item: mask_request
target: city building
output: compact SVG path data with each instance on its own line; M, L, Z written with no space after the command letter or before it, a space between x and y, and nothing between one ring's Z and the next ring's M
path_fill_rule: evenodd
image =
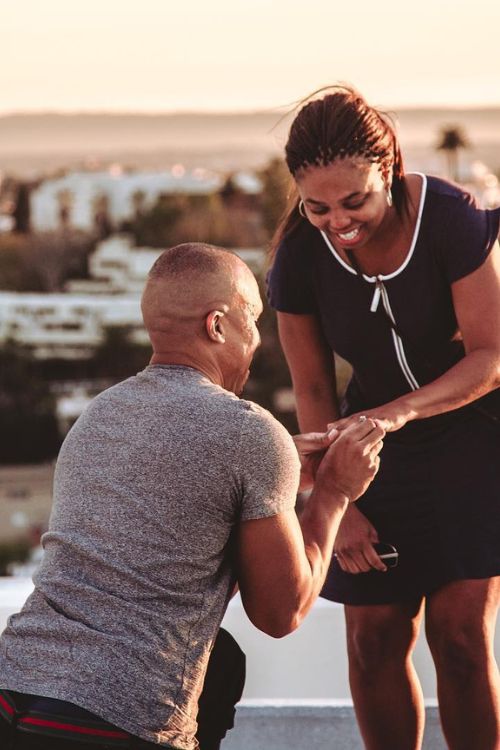
M30 218L31 230L35 232L56 231L64 227L90 232L98 229L103 213L114 226L133 218L139 210L149 210L161 195L209 195L219 191L223 184L221 176L203 169L188 171L181 165L175 165L170 171L125 173L118 164L104 172L71 172L61 177L45 180L32 190L30 196Z
M125 328L130 339L135 342L147 344L148 340L142 324L139 295L128 294L118 295L95 295L24 293L0 292L0 344L10 340L31 350L35 357L41 359L54 358L71 359L88 358L104 340L106 329L116 327Z
M108 329L117 328L124 329L132 342L147 345L148 339L143 325L140 307L140 298L149 270L161 252L157 249L133 247L129 235L114 235L100 242L89 260L90 279L69 281L66 286L66 292L53 294L0 292L0 345L9 340L29 348L37 358L85 359L89 357L104 340ZM258 247L234 250L256 273L263 269L265 261L265 252Z
M161 252L159 249L133 247L131 236L123 234L115 234L97 244L96 250L90 255L88 265L90 280L71 280L66 285L66 291L73 293L87 293L94 294L98 293L115 294L141 294L149 270Z

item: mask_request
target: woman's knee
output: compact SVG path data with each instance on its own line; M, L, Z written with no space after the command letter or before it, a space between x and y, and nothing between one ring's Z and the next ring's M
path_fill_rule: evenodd
M366 674L370 674L406 660L412 652L418 633L418 621L410 616L402 616L400 612L393 612L389 610L385 612L379 610L371 616L347 618L347 637L350 666Z
M428 599L426 615L426 634L428 643L438 670L457 677L469 678L478 671L484 671L489 662L493 657L493 639L496 608L491 601L489 589L493 584L486 581L458 581L445 587Z
M476 672L483 672L488 661L491 656L491 647L484 631L479 624L465 625L451 622L447 625L429 622L426 627L426 636L437 670L464 680L469 680Z

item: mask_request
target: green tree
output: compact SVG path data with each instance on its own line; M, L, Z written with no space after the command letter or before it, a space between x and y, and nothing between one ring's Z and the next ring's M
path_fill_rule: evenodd
M266 301L264 278L262 274L258 278L261 294L264 304L264 309L258 324L261 340L261 345L257 350L251 366L249 379L246 385L243 397L254 401L271 412L292 434L298 431L296 417L294 412L280 412L276 406L275 395L278 390L284 388L291 388L291 381L289 371L278 338L276 315Z
M24 563L28 560L32 546L28 540L23 538L14 541L6 542L0 544L0 576L9 576L9 566L13 563Z
M8 341L0 350L0 463L22 463L42 461L54 458L61 444L55 413L55 402L48 383L42 379L37 371L37 363L26 349Z
M64 232L49 232L30 234L13 233L0 237L0 289L21 292L51 292L60 291L69 278L87 276L87 258L95 244L94 238L81 232L68 230Z
M17 233L13 233L0 236L0 289L6 291L26 292L31 291L43 291L43 284L36 270L30 262L31 250L30 239L25 234Z
M187 196L165 194L159 196L153 207L148 210L144 209L137 211L135 218L126 228L134 235L135 245L157 248L163 248L173 245L171 241L173 228L184 212L188 207L188 201Z
M285 210L292 185L291 179L285 163L282 159L274 158L268 164L259 174L263 184L263 189L261 197L261 205L263 225L268 235L268 239L272 236Z
M87 259L95 244L95 238L83 232L67 228L56 232L48 232L32 234L30 238L29 251L29 262L31 267L36 273L43 292L57 292L62 290L66 281L73 277L85 278L87 274Z
M91 378L105 378L117 381L124 379L142 370L148 363L151 356L151 346L147 344L136 343L130 339L130 331L125 327L114 327L106 330L104 341L96 351L92 358L87 363L87 371Z
M20 233L29 233L30 229L30 189L28 185L24 183L20 183L18 187L15 206L13 213L14 221L15 219L15 230Z
M218 194L209 194L207 195L195 195L186 197L185 209L172 229L171 240L172 245L190 241L199 242L205 242L216 245L231 245L231 229L228 215Z

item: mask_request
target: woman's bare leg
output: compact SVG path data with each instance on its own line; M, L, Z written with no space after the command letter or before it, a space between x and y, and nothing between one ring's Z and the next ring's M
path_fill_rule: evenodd
M424 712L422 692L411 660L411 656L418 633L422 607L420 601L415 603L365 606L345 606L346 617L350 683L356 715L367 750L417 750L421 747L424 723Z
M436 667L438 682L438 693L443 730L451 750L500 750L500 689L498 668L494 657L493 644L496 618L500 595L500 577L490 579L455 581L443 587L428 598L426 608L426 625L427 637Z

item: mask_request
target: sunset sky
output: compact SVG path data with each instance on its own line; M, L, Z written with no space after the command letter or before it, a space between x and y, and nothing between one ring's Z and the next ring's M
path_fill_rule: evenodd
M0 70L0 112L54 110L74 111L103 110L109 111L248 110L285 106L324 85L337 81L351 81L375 104L390 106L419 105L500 105L500 2L494 0L345 0L84 0L20 0L0 3L0 47L2 58Z

